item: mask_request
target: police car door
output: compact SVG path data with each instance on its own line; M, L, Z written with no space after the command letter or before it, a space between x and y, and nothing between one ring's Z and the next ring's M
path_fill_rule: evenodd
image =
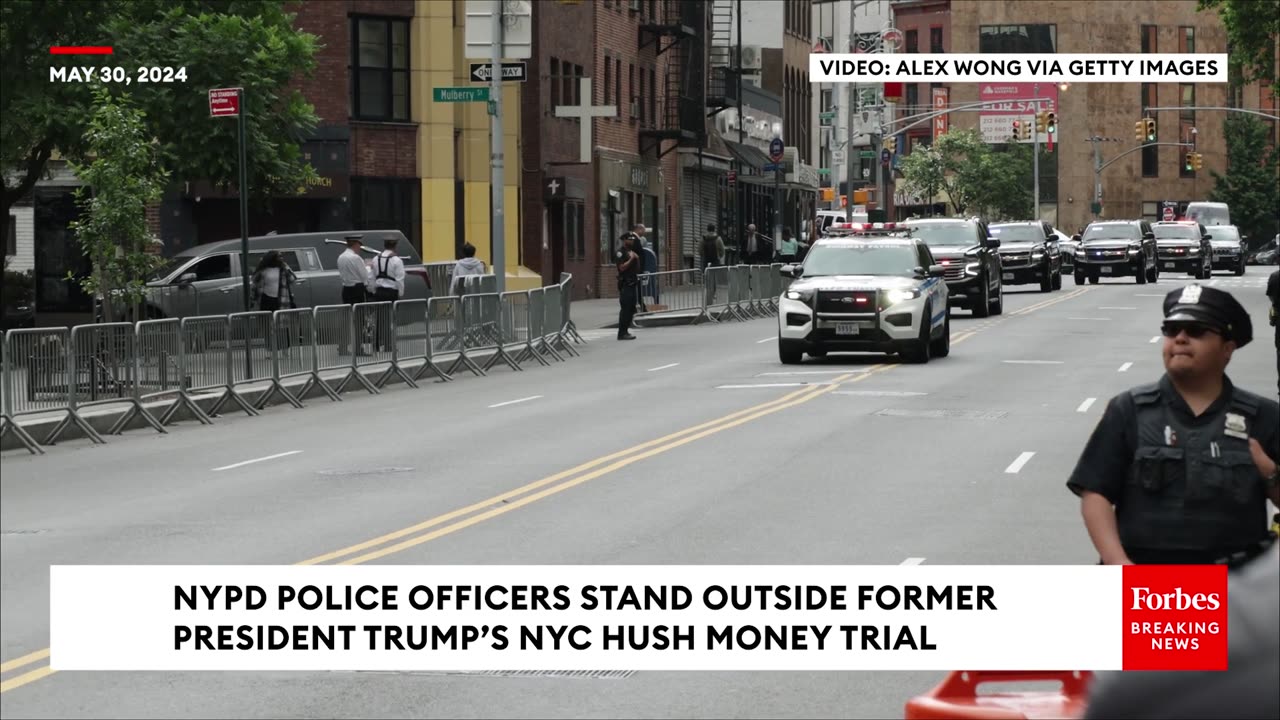
M930 310L933 316L930 325L931 329L944 323L947 312L947 293L946 284L941 278L929 277L926 281L926 286L930 300ZM926 271L936 263L928 247L923 243L919 243L917 247L921 265Z

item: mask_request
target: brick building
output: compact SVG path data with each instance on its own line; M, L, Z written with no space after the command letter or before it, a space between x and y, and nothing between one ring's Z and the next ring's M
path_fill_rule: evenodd
M1196 12L1196 0L1100 0L1086 4L1064 0L1036 0L1013 3L993 0L952 0L950 52L1162 53L1227 53L1225 30L1215 12ZM1095 145L1104 162L1139 144L1132 129L1147 107L1191 106L1206 107L1239 106L1275 111L1277 98L1256 85L1240 88L1229 84L1129 83L1082 83L1058 90L1058 142L1042 163L1041 204L1043 217L1068 232L1092 220ZM1158 219L1162 201L1185 202L1206 198L1214 184L1210 171L1225 172L1226 150L1223 132L1224 111L1156 111L1160 142L1195 142L1195 150L1204 156L1204 168L1198 172L1184 169L1184 148L1150 147L1131 154L1104 169L1101 177L1103 217ZM975 103L979 90L978 84L957 84L951 89L951 104ZM951 128L978 127L978 115L966 112L951 117Z
M893 24L903 35L903 43L900 52L911 54L948 53L951 49L951 0L898 0L893 3ZM905 83L902 106L898 108L898 116L904 117L932 112L936 105L947 106L951 101L949 84L933 82L929 83ZM899 189L894 192L891 203L895 217L900 219L915 214L928 214L932 211L942 211L941 207L931 205L926 199ZM912 149L932 145L936 122L927 122L900 133L900 156L910 153ZM941 132L950 127L951 115L941 118Z

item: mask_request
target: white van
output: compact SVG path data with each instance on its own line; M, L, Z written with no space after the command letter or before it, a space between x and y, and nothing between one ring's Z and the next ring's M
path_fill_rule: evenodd
M1227 204L1218 202L1197 201L1188 204L1185 215L1185 219L1194 220L1205 226L1231 225L1229 214L1229 208Z
M846 222L845 209L835 210L827 209L817 211L817 221L816 236L820 237L827 234L832 224ZM864 206L858 205L853 207L851 223L868 223L868 216Z

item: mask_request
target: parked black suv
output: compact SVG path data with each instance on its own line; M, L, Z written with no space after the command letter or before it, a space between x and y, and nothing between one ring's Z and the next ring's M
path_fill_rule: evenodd
M1003 292L1001 262L999 252L1000 240L992 237L985 222L977 218L909 219L898 226L908 228L913 237L921 238L928 246L934 258L944 269L950 307L963 307L971 310L976 318L1002 314L1003 308Z
M1147 220L1096 221L1087 227L1076 251L1074 280L1078 286L1086 282L1097 284L1101 277L1114 277L1133 276L1139 284L1157 281L1159 273L1157 262L1157 244L1150 224Z
M1062 261L1057 237L1049 223L1033 221L1021 221L990 225L991 235L1000 240L999 252L1002 266L1002 281L1014 284L1039 284L1041 292L1049 292L1061 288Z
M1212 247L1206 227L1194 220L1156 222L1151 225L1157 242L1160 268L1167 271L1188 273L1198 279L1207 279L1212 273Z

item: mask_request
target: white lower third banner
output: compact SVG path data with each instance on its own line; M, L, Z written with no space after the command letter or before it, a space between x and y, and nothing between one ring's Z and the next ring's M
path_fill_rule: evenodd
M667 671L715 670L1120 670L1123 666L1130 609L1125 604L1128 568L1083 566L564 566L56 566L51 569L51 664L54 670L202 671L356 671L614 670Z

